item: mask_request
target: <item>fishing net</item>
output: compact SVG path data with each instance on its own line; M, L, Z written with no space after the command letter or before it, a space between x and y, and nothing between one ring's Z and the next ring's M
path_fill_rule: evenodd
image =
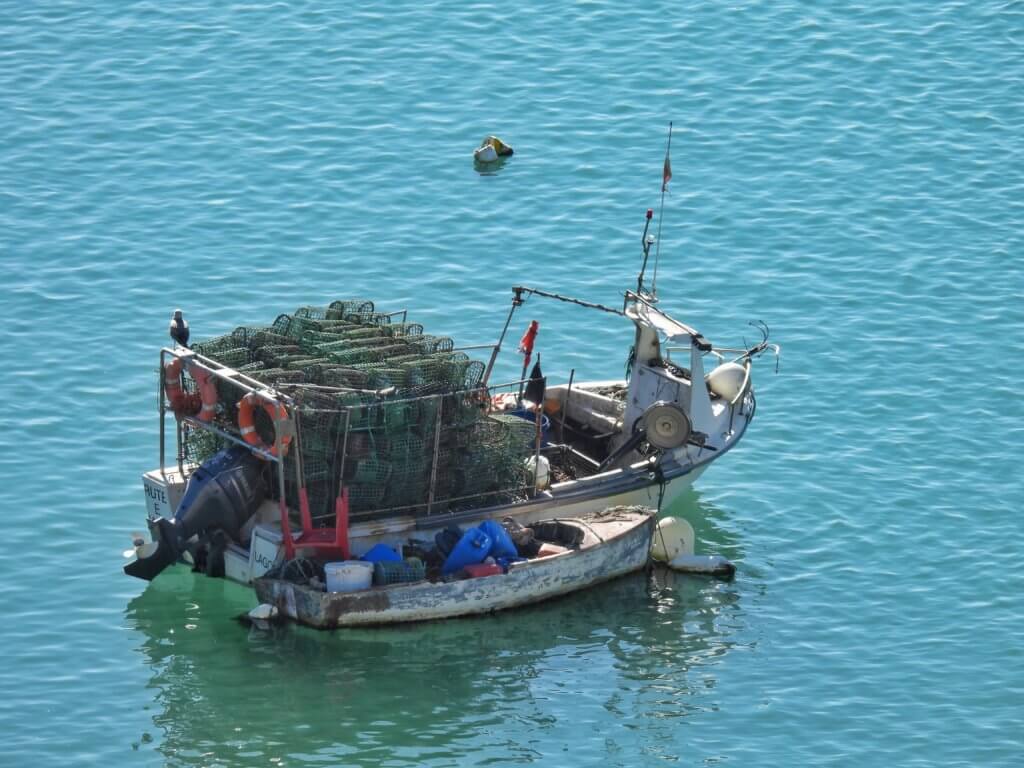
M387 514L415 514L462 509L519 499L529 486L526 459L534 453L536 428L533 422L509 415L488 416L490 397L480 386L486 365L457 350L451 337L426 334L422 325L408 320L403 313L388 314L378 311L372 301L351 298L278 315L270 325L240 326L231 333L195 343L194 351L239 373L216 379L218 406L209 425L226 434L238 436L238 404L249 386L262 385L287 404L298 434L284 458L285 488L278 488L275 471L272 492L285 495L289 508L299 509L300 490L304 487L312 518L326 523L333 520L335 501L343 487L348 489L351 515L355 520ZM231 442L187 418L183 422L182 447L187 460L198 465ZM266 446L274 445L274 422L262 407L253 413L257 435ZM182 390L197 399L198 384L186 373Z

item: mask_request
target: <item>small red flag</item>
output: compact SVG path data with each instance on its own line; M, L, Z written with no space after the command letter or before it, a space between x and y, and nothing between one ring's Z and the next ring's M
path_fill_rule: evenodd
M666 154L663 170L663 182L662 191L664 192L668 183L672 177L672 172L669 154L667 151Z
M524 334L519 344L518 351L529 358L532 354L535 339L539 329L539 323L535 320L533 320Z

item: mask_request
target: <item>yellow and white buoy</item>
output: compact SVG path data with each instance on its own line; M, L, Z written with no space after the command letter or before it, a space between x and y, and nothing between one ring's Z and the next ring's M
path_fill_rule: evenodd
M474 162L487 163L495 162L504 157L510 156L515 152L510 146L496 136L490 135L483 140L478 148L474 150Z

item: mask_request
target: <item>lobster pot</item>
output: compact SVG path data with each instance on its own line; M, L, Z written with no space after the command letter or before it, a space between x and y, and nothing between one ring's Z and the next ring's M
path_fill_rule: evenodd
M278 314L270 324L238 327L231 333L194 344L200 353L276 391L294 418L299 436L285 457L285 489L277 489L277 472L268 472L273 492L284 493L289 508L298 509L299 489L305 486L312 515L322 522L333 516L334 502L342 486L348 489L351 512L361 514L398 509L419 511L432 499L432 511L456 510L511 496L522 491L525 458L532 454L534 426L521 418L488 416L489 393L478 388L486 365L455 350L451 337L427 334L421 324L379 311L371 300L341 299L329 303L299 307L290 313ZM212 426L239 437L237 405L245 390L231 382L217 382L217 410ZM200 428L183 429L185 455L199 463L222 447L225 441ZM274 445L274 423L262 408L253 410L253 424L263 444ZM183 377L185 393L197 395L195 383L187 374Z
M268 345L283 345L289 342L288 337L276 333L271 326L254 326L250 327L240 326L233 331L232 335L241 346L246 346L252 351Z
M424 580L426 576L426 569L424 563L416 557L401 561L382 561L374 564L373 582L374 586L385 586L404 583L412 583Z
M351 481L358 484L385 485L391 476L391 472L392 468L390 463L374 458L369 458L356 462L355 470L352 476Z
M392 470L384 500L385 507L415 507L425 504L428 489L431 455L427 452L425 440L414 433L408 432L388 440L387 453Z
M382 502L387 488L379 485L354 483L348 486L350 511L353 514L368 512L382 508Z
M209 431L196 427L190 423L184 422L182 426L182 443L184 450L184 459L187 464L198 466L202 464L220 451L229 446L228 441Z

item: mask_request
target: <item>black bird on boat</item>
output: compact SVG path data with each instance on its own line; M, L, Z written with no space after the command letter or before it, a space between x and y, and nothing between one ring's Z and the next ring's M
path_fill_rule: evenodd
M169 327L169 332L171 339L181 346L187 348L190 333L188 323L183 317L182 310L176 309L170 322Z

